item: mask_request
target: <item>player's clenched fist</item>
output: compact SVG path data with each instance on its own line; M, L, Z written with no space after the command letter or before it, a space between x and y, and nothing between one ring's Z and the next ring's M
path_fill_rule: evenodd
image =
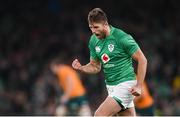
M79 59L75 59L72 63L72 67L77 70L80 70L81 65L82 66L78 60Z

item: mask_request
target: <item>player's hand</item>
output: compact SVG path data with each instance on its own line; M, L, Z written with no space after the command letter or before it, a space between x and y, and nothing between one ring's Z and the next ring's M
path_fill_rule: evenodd
M72 63L72 67L77 70L80 70L81 65L82 66L78 60L79 59L75 59Z
M140 96L141 95L141 91L142 87L140 85L137 85L133 86L130 90L131 94L135 96Z

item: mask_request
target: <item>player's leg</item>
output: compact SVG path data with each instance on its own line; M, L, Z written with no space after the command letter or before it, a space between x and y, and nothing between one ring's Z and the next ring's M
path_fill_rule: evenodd
M135 108L134 107L130 107L132 108L129 108L123 111L118 112L116 115L117 116L136 116Z
M79 108L78 115L81 116L91 116L92 114L91 115L91 110L88 104L83 104L85 105L81 105L80 110Z
M78 116L91 116L92 114L91 109L89 105L89 103L86 97L86 95L84 95L79 97L78 96L77 100L79 107L78 112Z
M118 113L118 114L128 116L134 116L136 115L134 107L134 103L133 101L134 97L129 91L130 88L136 84L136 81L134 80L130 81L127 81L119 84L115 86L107 86L108 92L111 97L113 97L113 99L115 99L118 104L119 102L120 107L121 105L122 110L119 112Z
M56 108L55 115L56 116L65 116L67 113L67 107L64 105L60 105Z
M117 101L111 97L108 96L105 100L99 107L96 111L94 115L95 116L111 116L115 114L121 110L121 107Z

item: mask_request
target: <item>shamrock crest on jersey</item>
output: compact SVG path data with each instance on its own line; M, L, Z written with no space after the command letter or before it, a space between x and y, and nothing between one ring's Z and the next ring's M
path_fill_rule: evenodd
M111 53L114 49L114 45L113 44L109 44L108 47L108 49Z
M105 53L101 56L101 60L104 62L102 63L106 63L110 60L109 56Z

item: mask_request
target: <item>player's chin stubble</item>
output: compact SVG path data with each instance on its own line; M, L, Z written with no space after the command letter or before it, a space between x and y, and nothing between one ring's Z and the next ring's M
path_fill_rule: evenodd
M104 39L106 37L105 33L101 32L103 33L95 34L96 35L98 39Z

